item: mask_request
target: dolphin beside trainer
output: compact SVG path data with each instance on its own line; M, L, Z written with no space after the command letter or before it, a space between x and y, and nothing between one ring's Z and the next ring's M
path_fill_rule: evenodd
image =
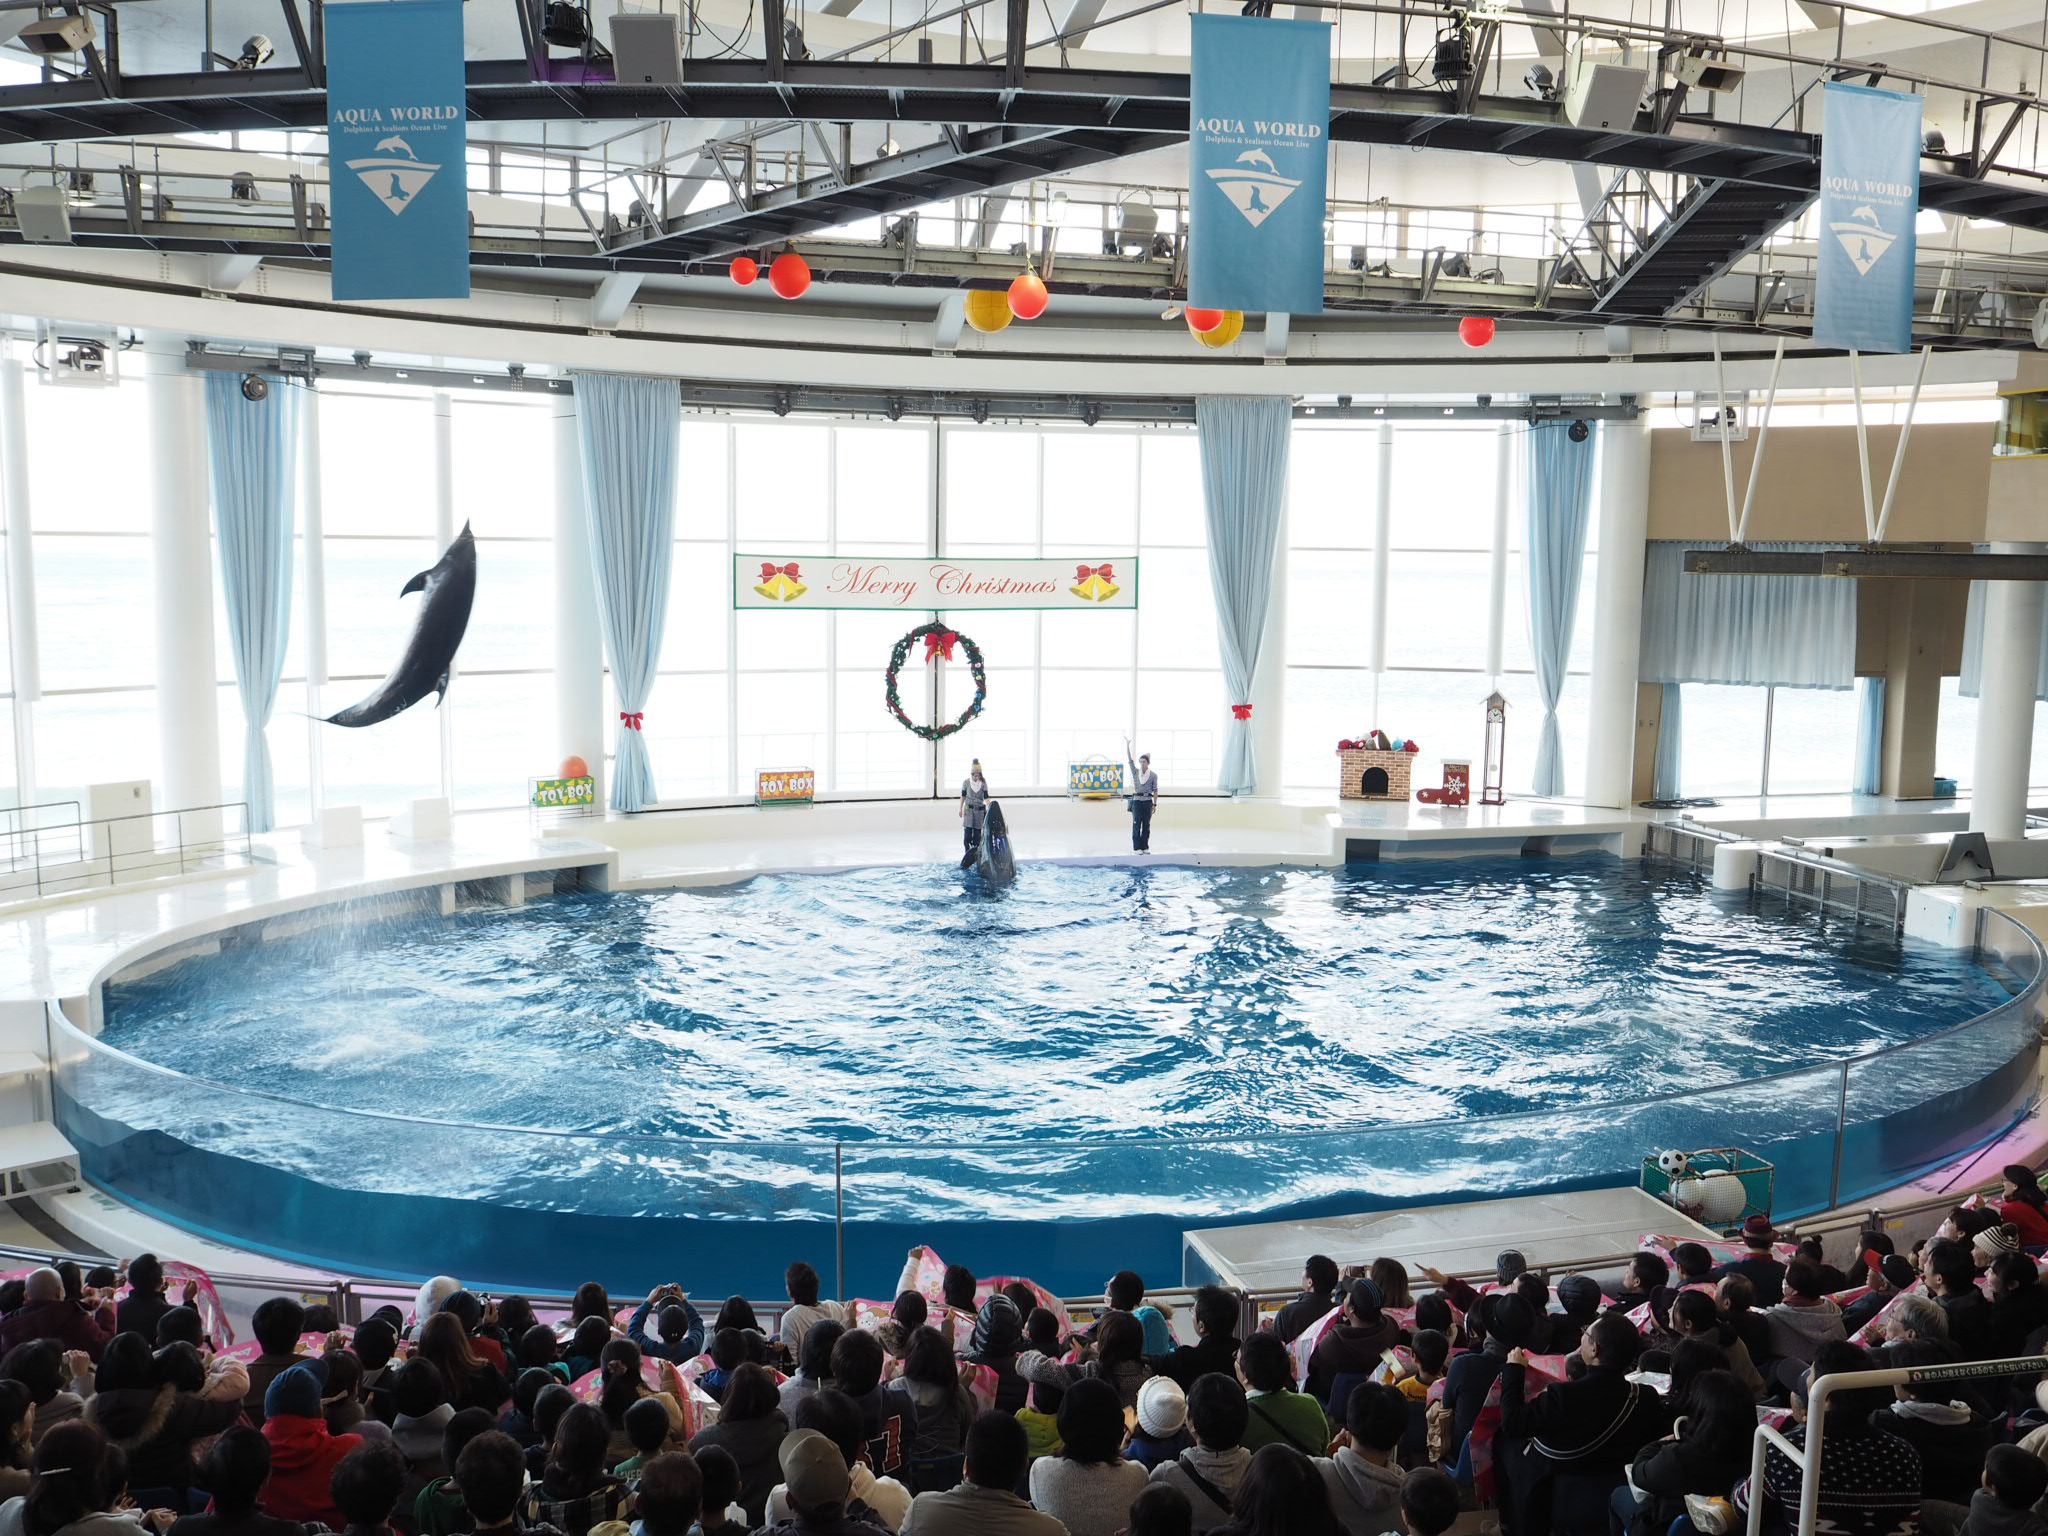
M468 523L434 566L413 576L401 590L400 597L416 592L424 593L405 651L383 683L362 701L325 718L326 723L359 728L389 719L430 694L445 695L453 660L464 636L474 600L476 576L475 545Z

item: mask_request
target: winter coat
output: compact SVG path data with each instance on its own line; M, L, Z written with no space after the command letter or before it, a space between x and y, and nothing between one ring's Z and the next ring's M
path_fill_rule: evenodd
M1398 1465L1378 1465L1347 1446L1331 1457L1313 1459L1328 1489L1331 1508L1345 1536L1376 1536L1401 1529L1400 1494L1404 1473Z
M1981 1483L1983 1463L1994 1437L1989 1424L1965 1404L1897 1401L1872 1414L1870 1422L1876 1428L1904 1439L1920 1453L1922 1473L1921 1492L1924 1499L1965 1505Z
M194 1476L192 1442L224 1430L242 1417L241 1399L208 1400L166 1384L158 1388L128 1388L100 1391L85 1406L84 1417L98 1427L127 1457L127 1482L132 1489L186 1488Z
M1840 1308L1831 1300L1823 1297L1813 1306L1796 1306L1780 1302L1766 1313L1772 1355L1776 1358L1793 1359L1809 1366L1821 1344L1843 1340L1845 1335Z
M1340 1322L1332 1325L1320 1339L1310 1357L1304 1390L1325 1403L1338 1377L1348 1374L1369 1374L1381 1366L1381 1354L1404 1340L1404 1330L1382 1311L1373 1323Z
M264 1502L270 1513L283 1519L321 1523L338 1532L347 1522L332 1500L330 1481L335 1466L363 1441L357 1435L331 1435L323 1417L280 1415L266 1420L261 1429L272 1450L272 1470L264 1489Z
M0 1321L0 1356L23 1343L44 1339L56 1340L65 1350L84 1350L96 1363L113 1334L113 1309L109 1307L89 1315L77 1302L60 1300L24 1306Z

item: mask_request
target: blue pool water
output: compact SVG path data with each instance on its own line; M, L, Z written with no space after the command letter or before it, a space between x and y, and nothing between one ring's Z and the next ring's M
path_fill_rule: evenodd
M1003 1141L1263 1133L1492 1115L1687 1090L1855 1055L1956 1024L2005 999L1996 981L1951 951L1895 947L1712 896L1687 877L1599 855L1562 860L1419 861L1361 871L1031 867L998 899L943 867L758 879L716 890L567 895L523 908L347 923L182 963L108 992L106 1043L190 1075L331 1106L459 1121L625 1135L844 1141Z

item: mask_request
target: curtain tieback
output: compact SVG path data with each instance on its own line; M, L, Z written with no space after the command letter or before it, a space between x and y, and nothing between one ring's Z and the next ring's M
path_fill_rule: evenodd
M627 728L636 731L642 730L642 724L644 717L644 711L634 711L632 712L621 712L619 718Z
M1230 705L1235 721L1247 721L1251 718L1253 707L1249 702Z

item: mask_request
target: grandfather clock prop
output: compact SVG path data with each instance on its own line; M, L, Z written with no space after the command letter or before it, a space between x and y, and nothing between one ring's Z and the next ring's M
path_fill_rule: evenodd
M1496 690L1485 701L1486 719L1482 767L1482 791L1480 805L1505 805L1504 784L1504 743L1507 700Z

